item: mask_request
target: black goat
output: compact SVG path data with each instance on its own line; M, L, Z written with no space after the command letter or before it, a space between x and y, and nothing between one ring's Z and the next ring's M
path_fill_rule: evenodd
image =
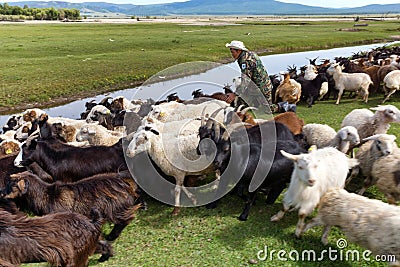
M38 118L38 122L40 134L40 138L36 140L32 133L26 142L22 147L20 153L15 161L15 165L20 166L28 166L35 163L55 181L73 182L99 173L112 172L127 169L123 151L122 140L111 146L100 146L78 147L69 145L53 137L52 127L47 121L47 114ZM40 174L35 172L38 176Z
M24 172L11 175L4 190L2 190L2 197L8 199L16 199L21 198L27 200L30 211L37 215L43 215L51 213L64 211L77 212L89 216L92 208L96 208L100 213L104 220L115 224L112 230L106 237L106 240L113 241L117 238L125 227L133 220L135 210L141 206L137 203L140 196L137 193L138 187L128 172L99 174L86 178L74 183L65 183L57 182L50 184L43 181L37 176L29 172Z
M100 173L111 172L116 172L121 169L127 169L123 151L122 140L111 146L102 146L76 147L68 145L54 138L50 138L46 140L31 140L30 144L24 144L22 147L22 161L19 157L14 163L19 166L28 166L35 162L56 181L71 182Z
M319 98L320 94L321 87L324 82L328 83L328 79L326 75L322 73L320 73L312 80L306 80L304 77L300 76L296 81L300 83L302 88L301 95L301 99L305 101L307 103L308 107L312 107L312 105L316 103L314 102Z
M217 145L217 155L213 163L219 168L222 173L221 180L222 191L227 186L225 176L224 172L227 171L227 175L243 173L240 179L239 184L242 191L244 186L248 186L255 175L256 169L261 168L257 171L263 173L256 175L257 179L262 179L260 185L253 191L249 193L249 197L241 214L238 219L243 221L247 219L251 207L254 203L258 191L262 189L268 191L266 202L268 204L273 204L290 181L291 176L293 169L293 162L282 156L279 151L282 149L290 150L292 154L298 154L307 152L297 142L288 140L276 140L278 141L262 144L235 144L231 145L230 142L224 142ZM226 168L229 162L229 169Z
M83 215L76 213L68 212L64 212L52 214L41 217L32 218L27 216L14 215L6 211L0 210L0 266L14 266L23 263L48 262L53 266L63 266L67 267L88 266L88 257L94 253L101 232L102 220L98 212L93 211L90 219Z

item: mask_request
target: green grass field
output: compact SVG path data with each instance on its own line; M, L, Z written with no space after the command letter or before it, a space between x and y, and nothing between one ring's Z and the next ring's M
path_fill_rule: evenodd
M0 65L1 71L0 112L6 112L13 108L25 108L27 103L39 106L70 101L81 96L87 97L114 90L128 88L143 82L154 74L166 68L183 62L200 61L226 62L232 60L228 50L224 47L225 43L235 39L243 40L247 46L261 55L339 47L389 40L393 40L392 36L397 34L400 28L400 22L396 20L389 21L370 21L368 27L353 27L353 21L323 22L285 21L249 23L223 26L217 25L206 26L165 23L115 24L75 23L69 24L58 23L54 24L0 24L0 43L2 50ZM209 23L218 22L217 18Z
M61 98L73 99L80 95L89 96L116 89L129 87L172 65L184 62L201 60L220 62L232 61L224 44L233 39L241 39L249 47L261 54L292 52L353 45L388 40L400 30L400 23L396 21L374 21L357 32L338 30L353 27L353 22L268 22L229 26L200 26L167 24L41 24L37 25L13 24L0 24L0 41L3 51L0 62L2 87L0 98L0 108L4 111L30 103L40 105ZM293 238L298 213L291 212L278 223L271 223L269 218L281 208L282 195L274 205L266 206L262 194L258 198L257 204L251 209L248 221L242 222L236 219L245 204L235 195L227 195L216 209L210 211L204 207L183 208L180 215L175 217L171 215L173 208L148 198L149 210L138 212L136 218L113 244L115 256L105 263L97 263L98 254L91 257L89 266L113 266L117 267L180 266L194 267L213 266L229 267L236 266L387 266L383 263L352 260L346 261L345 252L355 250L361 255L366 250L348 241L348 246L342 250L338 249L336 242L345 236L335 227L330 235L328 247L320 242L321 228L309 231L300 239ZM326 123L338 130L344 116L353 109L376 106L383 99L382 95L371 96L368 104L344 97L339 106L334 105L334 100L319 102L310 109L300 103L297 113L307 123ZM328 248L337 250L335 261L325 253L322 261L314 260L290 260L288 254L296 250L301 256L302 252L313 250L317 258ZM375 188L371 187L364 195L372 198L385 199ZM256 255L266 247L268 254L275 250L271 257L261 261ZM348 186L351 192L361 187L362 179L357 179ZM393 125L388 133L397 134L400 126ZM390 103L400 107L396 94ZM286 253L278 255L289 260L283 261L277 257L280 249ZM25 264L22 266L45 266L45 264Z

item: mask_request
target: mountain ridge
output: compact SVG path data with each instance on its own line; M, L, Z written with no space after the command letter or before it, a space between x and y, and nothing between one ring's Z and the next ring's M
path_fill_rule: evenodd
M192 0L184 2L176 2L164 4L139 5L129 4L117 4L105 2L90 2L76 3L60 1L23 1L8 3L10 5L14 5L22 7L26 5L29 7L46 8L53 7L57 9L62 8L75 8L80 10L82 15L90 13L116 13L128 16L157 16L180 15L329 15L352 14L377 14L400 13L400 4L387 4L383 5L377 4L368 5L354 8L328 8L305 5L301 4L285 3L274 0L231 0L228 2L223 2L212 0Z

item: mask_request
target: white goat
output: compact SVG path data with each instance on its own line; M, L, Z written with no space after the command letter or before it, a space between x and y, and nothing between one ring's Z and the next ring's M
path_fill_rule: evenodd
M389 100L390 96L398 90L400 90L400 70L393 70L386 75L383 80L384 84L384 89L386 96L382 102L383 103L388 100Z
M111 146L118 142L121 138L125 136L125 134L121 132L112 131L107 129L101 125L91 123L83 126L79 130L76 135L76 141L81 142L87 141L91 145L97 146L102 145L107 146Z
M299 237L303 230L305 219L308 215L312 213L317 206L322 196L328 189L336 187L343 188L345 184L346 177L350 169L358 164L356 159L350 159L343 153L332 147L328 147L320 149L316 149L308 154L293 155L281 150L281 154L294 162L294 169L292 173L291 180L288 188L284 195L283 204L283 209L271 218L271 221L279 221L290 208L299 209L298 215L299 219L296 228L295 235Z
M94 122L93 117L95 114L97 112L104 115L111 114L111 112L108 108L103 105L96 105L91 109L86 118L86 122L91 123L89 122Z
M198 129L199 129L201 122L197 120L185 119L187 120L176 121L165 123L160 123L141 125L134 135L126 150L126 155L131 158L142 152L146 151L158 167L166 174L174 177L176 181L175 192L175 208L173 214L175 215L179 213L180 201L180 194L182 189L192 201L196 203L194 196L183 186L184 180L186 175L202 175L208 173L213 169L209 161L197 154L196 149L199 143Z
M325 246L328 242L327 239L331 226L338 226L346 235L349 240L359 245L372 251L375 255L395 257L392 263L399 264L400 254L400 207L390 205L379 200L371 199L352 193L350 193L343 189L336 188L328 191L321 199L317 216L312 219L304 228L304 232L315 226L324 225L324 230L321 240Z
M391 105L379 105L378 107L370 108L370 109L375 111L375 113L367 109L355 109L345 116L341 124L341 127L349 126L353 126L357 129L360 139L363 139L376 134L385 134L390 127L390 123L394 122L399 123L400 121L400 111L395 106Z
M314 65L308 64L305 69L304 75L304 79L309 80L313 80L317 77L318 73L316 67Z
M20 125L21 125L25 122L31 122L39 117L40 115L45 114L45 111L41 110L43 109L35 108L29 108L31 109L26 109L23 113L22 111L22 115L19 121Z
M307 144L311 146L314 145L318 148L329 147L334 147L343 153L347 153L351 147L359 144L360 140L357 130L352 126L347 126L342 128L337 132L331 127L325 124L319 124L311 123L303 126L302 132L306 140Z
M363 94L363 99L367 104L368 100L369 90L368 92L369 87L372 83L371 79L369 75L365 73L342 73L343 67L337 63L330 66L327 71L328 74L332 75L335 82L335 88L339 91L337 100L335 104L339 104L342 95L344 90L354 91L358 94L360 89Z
M365 178L363 186L358 193L362 195L369 186L375 184L375 180L371 179L371 173L372 167L375 161L381 158L394 153L398 149L395 141L397 136L385 134L379 134L363 139L365 143L361 146L359 148L354 157L359 160L359 165L354 168L353 169L350 176L346 182L346 183L350 183L351 179L357 176L360 170Z

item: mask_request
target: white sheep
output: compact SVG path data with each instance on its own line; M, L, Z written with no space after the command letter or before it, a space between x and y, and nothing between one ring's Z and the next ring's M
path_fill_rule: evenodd
M283 205L283 209L271 218L271 221L279 221L290 208L299 209L298 213L299 219L296 228L295 235L300 236L304 227L305 218L315 210L322 196L328 189L337 187L344 188L346 177L350 169L358 164L357 160L349 158L343 153L332 147L328 147L320 149L315 149L308 154L293 155L281 150L281 154L294 162L294 168L289 186L287 190L284 194Z
M371 175L376 182L376 186L386 197L389 204L396 204L396 202L400 201L400 153L396 152L385 157L380 158L376 160L372 167Z
M350 183L351 179L357 176L360 170L365 178L363 187L360 189L359 194L362 195L369 186L375 184L375 180L371 176L371 172L373 164L380 158L387 156L394 153L398 148L395 141L397 136L385 134L377 134L379 135L374 135L367 138L363 139L364 144L360 146L358 150L355 155L355 158L359 160L359 165L354 168L353 169L350 176L346 182L346 183Z
M399 264L400 254L400 207L394 206L375 199L371 199L352 193L350 193L343 189L336 188L328 191L321 199L317 216L312 219L304 228L304 232L315 226L324 225L324 230L321 240L325 246L328 242L327 237L332 226L338 226L345 234L350 241L370 250L373 254L382 256L391 257L392 263Z
M335 104L339 104L342 95L344 90L354 91L358 93L359 90L361 90L363 95L363 99L367 104L368 100L369 90L368 92L369 87L372 83L371 79L369 75L365 73L346 73L342 72L344 67L336 63L330 66L327 70L328 74L332 75L335 82L335 88L339 91L337 100Z
M352 126L346 126L342 128L337 132L331 127L325 124L321 124L311 123L303 126L302 132L306 140L307 144L311 146L314 145L318 148L329 147L335 147L340 151L344 153L348 153L349 149L355 145L359 144L360 140L357 130Z
M388 100L389 100L390 96L398 90L400 90L400 70L393 70L386 75L383 80L384 84L384 89L386 96L382 102L383 103Z
M149 113L143 120L144 121L149 118L155 120L163 122L175 121L179 120L200 118L203 112L206 114L211 114L215 111L219 109L225 109L230 105L224 101L216 100L211 100L202 103L196 104L185 104L173 101L152 106L154 107ZM217 114L215 119L221 122L223 122L224 117L223 112Z
M355 109L346 115L341 124L341 127L350 126L354 126L357 130L361 140L363 139L376 134L385 134L390 127L390 123L394 122L399 123L400 121L400 110L396 107L392 105L377 105L379 106L368 109ZM374 113L370 110L374 110Z
M103 145L106 146L111 146L118 142L121 138L125 136L125 134L121 132L113 131L107 129L101 125L93 123L88 123L90 124L83 125L80 129L76 134L76 141L81 142L88 141L89 144L95 146Z
M175 215L179 213L180 201L180 194L182 189L190 199L195 203L197 202L192 193L183 186L185 176L190 175L203 175L212 171L211 162L204 157L200 157L196 151L199 141L198 131L201 122L199 120L185 119L187 120L148 124L140 126L134 135L126 150L127 157L133 157L142 152L147 152L156 165L167 175L173 176L176 181L174 196L175 198L175 208L173 214Z

